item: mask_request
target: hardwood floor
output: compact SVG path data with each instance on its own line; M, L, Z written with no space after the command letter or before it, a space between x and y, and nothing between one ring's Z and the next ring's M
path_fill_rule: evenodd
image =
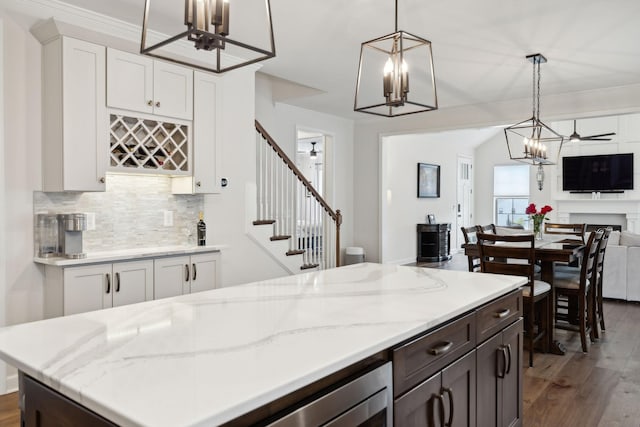
M18 427L20 424L20 416L18 406L18 393L11 393L6 395L0 395L0 427Z
M579 334L566 331L556 330L556 338L567 346L567 354L563 356L535 353L534 368L524 367L524 427L640 427L640 308L640 304L606 301L604 308L607 329L598 342L591 345L587 354L581 352ZM0 396L0 427L19 427L19 420L17 393ZM455 255L452 261L432 264L428 266L457 270L467 270L467 262L465 256Z

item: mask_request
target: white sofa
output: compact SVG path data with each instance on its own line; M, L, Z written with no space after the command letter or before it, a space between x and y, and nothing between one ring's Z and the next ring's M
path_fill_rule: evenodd
M640 235L624 231L622 232L613 232L610 237L605 254L604 274L603 283L603 296L606 298L612 298L631 301L640 301Z

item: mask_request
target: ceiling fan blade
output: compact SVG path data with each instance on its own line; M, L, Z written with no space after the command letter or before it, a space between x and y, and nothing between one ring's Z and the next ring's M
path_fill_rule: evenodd
M591 135L582 137L581 139L591 139L595 138L606 137L615 135L615 132L611 132L609 133L599 134L595 135Z
M611 138L582 138L581 141L611 141Z

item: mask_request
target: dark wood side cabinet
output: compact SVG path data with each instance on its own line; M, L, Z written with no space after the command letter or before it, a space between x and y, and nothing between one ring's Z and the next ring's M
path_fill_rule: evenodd
M447 223L439 224L417 224L417 262L432 262L445 261L451 259L450 250L450 236L451 224Z
M522 292L518 290L497 299L442 327L418 337L393 350L394 390L394 425L405 427L443 426L460 427L522 427L523 390L522 383Z

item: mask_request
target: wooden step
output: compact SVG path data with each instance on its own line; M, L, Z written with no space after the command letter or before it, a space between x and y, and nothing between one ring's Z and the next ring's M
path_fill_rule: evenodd
M320 264L306 264L300 267L301 270L312 269L320 266L318 265Z
M303 250L290 250L286 252L286 255L289 256L304 254L306 252Z
M277 221L273 220L255 220L257 221L253 221L253 225L270 225L275 223Z
M271 241L286 240L291 238L291 236L289 235L276 235L276 236L269 237Z

